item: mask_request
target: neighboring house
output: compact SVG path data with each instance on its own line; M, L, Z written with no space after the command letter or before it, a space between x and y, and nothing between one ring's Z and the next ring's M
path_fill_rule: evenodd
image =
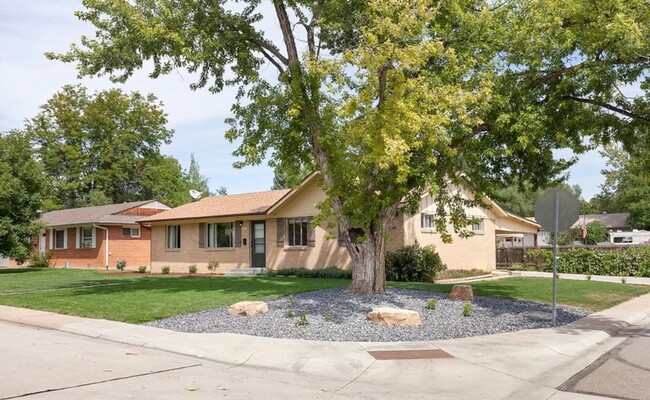
M632 235L625 234L617 232L631 232L633 231L628 222L629 218L629 213L604 213L600 214L592 214L580 215L577 222L573 224L571 228L582 228L583 224L586 225L595 221L601 223L607 230L610 233L609 238L610 242L619 243L622 241L630 240L629 243L632 243ZM551 246L553 245L550 233L541 228L539 234L538 246ZM534 217L529 217L529 219L534 221Z
M337 227L327 228L325 224L312 228L311 219L318 214L317 204L325 199L325 193L317 186L317 174L312 174L294 189L210 197L140 220L145 226L151 226L152 243L151 272L160 272L163 266L169 265L172 272L187 272L189 265L196 264L200 271L206 271L209 261L218 261L222 270L255 267L278 269L293 267L320 268L335 266L348 269L351 264L349 255L342 241L337 240ZM443 244L433 225L434 208L429 195L422 198L421 213L411 216L399 215L397 228L390 233L387 250L392 251L417 241L423 245L434 244L446 264L452 269L473 268L492 270L496 268L495 233L536 232L539 226L533 222L510 215L488 199L483 199L488 207L468 210L468 214L478 218L479 222L471 227L476 235L466 240L454 235L454 244Z
M170 207L158 201L140 201L127 203L52 211L42 214L41 219L46 227L40 234L34 245L38 251L47 251L51 253L53 262L56 267L91 268L99 268L114 267L118 259L125 259L128 266L150 265L150 230L141 226L137 221L144 217L154 215L170 209Z

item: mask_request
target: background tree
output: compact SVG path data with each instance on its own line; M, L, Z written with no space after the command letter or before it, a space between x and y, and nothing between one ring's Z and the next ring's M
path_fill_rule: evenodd
M605 147L600 154L607 159L607 167L603 172L606 181L601 187L601 191L593 200L596 206L608 213L629 212L630 216L629 222L632 227L638 229L650 229L650 144L645 136L639 144L628 151L619 144L613 144Z
M153 95L144 96L136 92L128 94L116 89L89 94L83 86L66 86L41 107L41 112L27 123L26 130L35 143L38 155L52 184L54 197L53 202L61 207L68 208L101 203L116 203L145 199L146 194L156 192L144 185L151 182L151 170L158 170L165 165L160 149L161 144L170 142L173 131L166 128L167 119L161 105Z
M199 165L197 161L195 160L194 153L192 153L189 167L186 173L184 173L184 179L187 183L188 187L188 190L192 189L198 191L207 197L212 195L209 188L209 179L201 174Z
M582 197L582 188L578 185L570 185L565 182L549 182L548 186L535 188L531 182L526 180L515 179L512 184L506 187L495 190L492 196L496 200L499 205L508 211L520 216L531 217L535 216L535 203L543 194L547 189L555 187L565 189L575 195L580 202L580 214L587 214L593 213L594 207Z
M45 188L45 179L41 165L36 161L28 137L21 132L14 131L4 134L0 134L0 255L15 258L22 261L26 259L31 248L29 239L37 234L41 226L37 221L39 217Z
M261 163L271 151L272 166L290 170L298 166L313 166L320 174L320 183L329 198L322 206L321 219L332 217L338 222L353 265L352 292L383 292L385 287L384 260L385 238L399 211L410 213L418 211L420 195L429 190L437 199L437 228L444 240L451 240L447 223L463 236L468 235L466 206L479 204L481 194L509 184L514 177L523 176L539 187L576 160L554 160L553 149L572 148L577 154L587 149L585 137L597 143L618 139L630 147L648 125L648 97L623 94L617 86L640 83L645 92L650 49L650 5L644 0L611 0L597 5L589 0L514 0L497 4L487 0L452 0L443 2L388 0L322 2L310 0L271 2L282 39L282 46L274 44L258 24L272 13L259 11L260 1L247 1L243 7L227 10L225 1L206 2L171 0L86 0L78 17L95 25L99 33L93 38L85 37L66 54L48 56L77 64L81 75L109 75L116 81L123 81L150 60L154 78L181 68L200 73L192 88L207 86L216 93L226 85L239 86L238 103L233 106L228 139L240 141L238 166ZM263 79L266 63L276 69L279 79ZM468 200L458 189L464 186L476 195Z
M223 186L221 186L217 189L216 194L217 195L221 195L219 196L228 195L228 192L227 187Z

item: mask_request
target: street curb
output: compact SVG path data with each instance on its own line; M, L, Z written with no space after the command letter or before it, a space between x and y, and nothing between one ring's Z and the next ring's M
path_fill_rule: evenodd
M323 377L347 382L352 377L363 373L376 361L368 354L368 350L425 349L436 349L441 348L455 356L454 352L446 349L455 349L460 358L456 361L474 362L474 357L488 363L484 355L469 353L462 348L475 349L478 342L511 352L514 357L531 348L550 349L571 361L594 349L600 344L612 337L629 335L643 326L642 322L650 320L650 293L560 327L529 330L490 335L440 341L371 343L363 342L324 342L289 339L266 338L225 333L180 333L157 328L112 321L91 319L33 310L4 306L0 306L0 320L40 328L51 329L73 334L204 359L234 367L244 366L277 370ZM503 369L509 368L507 364L501 364Z

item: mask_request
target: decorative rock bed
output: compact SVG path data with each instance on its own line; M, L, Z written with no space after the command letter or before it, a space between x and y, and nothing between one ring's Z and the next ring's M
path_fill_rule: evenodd
M287 297L268 301L268 313L249 318L229 315L227 307L220 308L153 321L144 325L184 332L205 333L225 332L270 337L330 341L420 341L448 339L538 328L551 327L550 321L525 317L533 312L546 314L552 310L550 305L492 297L475 297L470 317L463 317L463 302L448 300L446 293L391 288L385 295L350 295L342 288L334 288L293 295L293 315L299 316L304 312L309 323L304 326L297 326L296 322L299 318L290 318L286 316L291 307ZM422 323L418 326L392 326L379 324L366 320L366 316L372 309L379 307L401 308L418 312ZM557 321L559 326L589 315L587 311L566 307L558 307ZM426 309L426 301L433 298L437 299L437 307L433 310Z

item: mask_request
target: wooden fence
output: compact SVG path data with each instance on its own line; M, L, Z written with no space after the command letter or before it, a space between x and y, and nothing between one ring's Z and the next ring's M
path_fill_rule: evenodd
M497 248L496 256L497 267L508 267L514 264L539 264L540 260L534 260L526 259L527 252L531 250L545 249L551 251L553 250L552 246L544 246L542 247L517 247ZM638 246L636 245L607 245L605 246L558 246L558 252L562 252L573 249L579 248L597 251L619 251L626 248Z

